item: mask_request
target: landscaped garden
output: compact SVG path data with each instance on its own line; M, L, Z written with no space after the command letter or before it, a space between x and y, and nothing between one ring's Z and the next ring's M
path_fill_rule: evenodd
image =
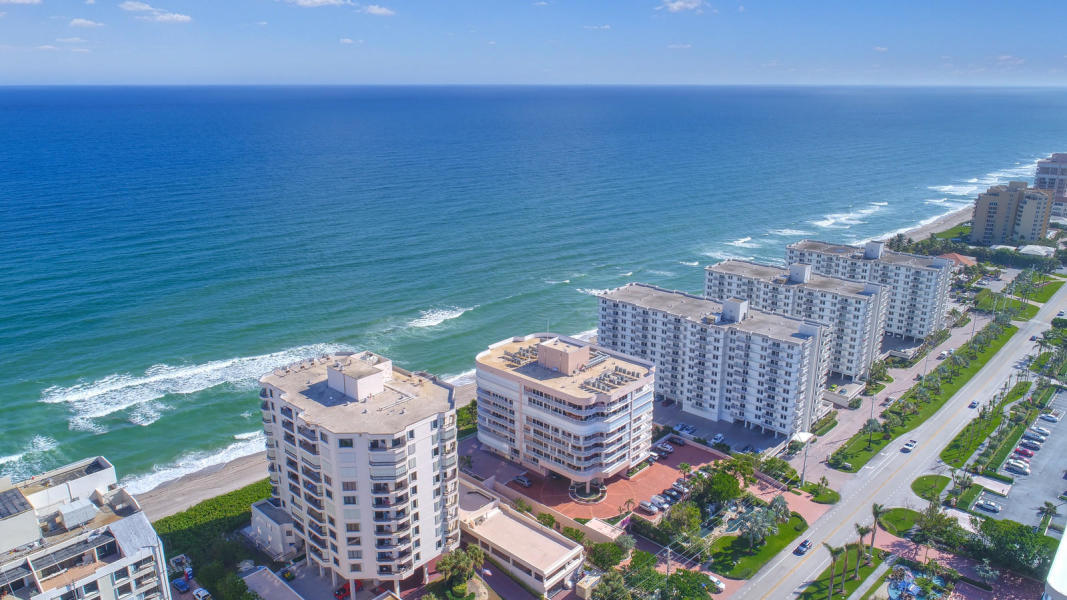
M1038 309L1036 305L993 292L988 289L982 289L975 297L975 305L978 310L985 312L1007 312L1012 315L1012 320L1023 321L1031 320L1036 316Z
M919 497L929 501L937 501L943 491L950 481L949 477L941 475L925 475L918 478L912 482L911 488Z
M905 533L914 527L921 514L914 510L906 508L891 508L884 512L879 519L879 523L885 530L891 534L899 537L903 537Z
M870 574L884 561L885 552L876 549L873 554L867 555L867 547L855 543L845 546L843 551L836 549L842 556L837 558L813 581L799 595L799 600L823 600L834 597L846 598L867 579ZM844 558L845 553L853 555L851 565L847 564ZM858 578L855 565L859 559ZM865 560L860 560L857 554L862 554ZM830 592L831 583L836 591ZM833 581L831 581L831 569L833 573ZM844 573L847 566L848 572Z
M999 401L995 402L993 407L983 406L979 411L978 416L969 423L940 453L941 460L951 466L959 468L964 465L990 434L998 428L1003 418L1003 407L1022 398L1031 387L1031 382L1023 381L1015 384L1007 393L1002 395L998 394Z
M779 526L776 533L766 536L762 544L754 547L745 536L724 536L715 540L709 548L712 563L710 568L715 572L733 579L748 579L757 573L759 569L798 537L808 526L804 519L794 512L787 522Z

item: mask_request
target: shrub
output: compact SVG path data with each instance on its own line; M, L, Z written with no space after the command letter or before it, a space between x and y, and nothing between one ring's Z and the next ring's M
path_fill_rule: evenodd
M579 543L583 543L585 537L585 533L578 528L570 527L564 527L562 530L563 535Z
M624 555L623 551L618 545L613 542L606 542L593 545L588 554L589 560L595 565L603 570L607 570L612 568L620 563Z
M548 513L539 513L537 516L537 520L543 525L550 528L553 528L556 522L556 520L554 516Z

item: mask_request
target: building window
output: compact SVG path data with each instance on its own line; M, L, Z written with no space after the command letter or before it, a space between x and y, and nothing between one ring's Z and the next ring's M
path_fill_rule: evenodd
M359 532L360 530L360 523L347 523L346 526L346 531L351 532Z
M362 571L362 569L361 564L357 563L355 563L350 566L350 572L354 573L358 573Z
M342 502L346 505L357 505L357 496L351 495L345 495Z
M342 481L342 491L357 491L357 482L353 481Z
M348 558L351 560L360 560L362 557L362 550L348 550Z
M338 438L338 444L340 448L353 448L354 446L353 439L349 438Z

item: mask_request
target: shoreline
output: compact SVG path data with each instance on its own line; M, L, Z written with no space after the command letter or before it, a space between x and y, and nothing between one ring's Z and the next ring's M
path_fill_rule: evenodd
M265 450L205 468L162 483L136 497L146 515L152 521L183 511L198 503L246 486L266 478L268 474ZM916 241L929 238L932 234L949 229L973 219L973 206L967 206L941 216L926 224L921 224L900 232ZM475 384L471 382L457 387L456 398L456 408L469 404L475 397ZM894 233L880 239L892 237Z

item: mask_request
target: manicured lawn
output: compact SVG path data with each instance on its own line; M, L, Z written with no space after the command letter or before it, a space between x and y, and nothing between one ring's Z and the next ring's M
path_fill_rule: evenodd
M841 471L856 472L892 440L914 429L923 423L935 413L989 361L1014 334L1018 329L1013 326L1007 326L1001 335L982 351L954 376L942 383L940 393L931 395L930 403L919 403L917 413L905 416L903 424L890 431L890 439L885 439L880 435L874 435L870 446L868 446L868 434L858 433L834 453L834 457L850 464L851 468L846 469L838 467ZM920 384L917 384L904 395L909 396L913 395Z
M1041 372L1046 364L1053 356L1052 352L1042 352L1030 363L1030 370L1036 372Z
M1047 283L1037 288L1030 298L1032 301L1045 303L1063 286L1064 282L1060 280Z
M457 419L458 437L463 438L476 433L477 429L477 421L476 402L472 402L456 410Z
M924 475L913 481L911 485L912 490L920 497L929 501L935 501L939 499L940 495L950 481L950 477L939 475Z
M944 239L963 238L968 238L971 230L971 226L962 224L944 231L932 234L932 237Z
M899 537L913 527L920 515L917 511L905 508L892 508L883 513L879 521L883 528L891 534Z
M794 513L788 523L778 526L778 533L768 537L762 546L756 549L754 553L750 551L746 542L737 536L726 536L716 539L709 548L713 563L712 571L733 579L748 579L756 574L760 568L796 539L807 528L807 524L802 517Z
M1009 306L1022 311L1014 316L1014 320L1022 321L1026 321L1035 317L1039 308L1035 305L1014 299L1010 299L1002 294L996 294L987 289L982 289L976 296L976 305L978 309L983 311L992 312L995 306L998 311L1003 311Z
M962 467L984 441L999 425L1003 417L1003 407L1022 398L1030 390L1031 382L1018 382L995 407L985 420L973 419L942 451L940 455L943 462L957 468Z
M840 495L837 491L827 487L820 493L816 493L818 485L814 482L808 482L803 487L804 490L812 494L812 501L821 504L836 504L840 499Z
M830 583L830 572L831 566L835 566L834 575L834 582L835 590L840 590L842 573L845 566L844 555L838 558L836 565L828 566L818 577L803 590L799 596L799 600L825 600L828 596L828 590ZM846 550L849 556L849 569L845 579L845 593L842 597L839 592L835 592L835 598L846 598L865 581L868 576L883 562L882 551L875 550L870 565L864 564L859 569L859 579L853 579L855 571L855 562L857 553L855 544L850 544Z
M837 425L836 414L837 416L837 411L832 411L816 421L812 426L812 433L817 436L823 436L831 430Z

